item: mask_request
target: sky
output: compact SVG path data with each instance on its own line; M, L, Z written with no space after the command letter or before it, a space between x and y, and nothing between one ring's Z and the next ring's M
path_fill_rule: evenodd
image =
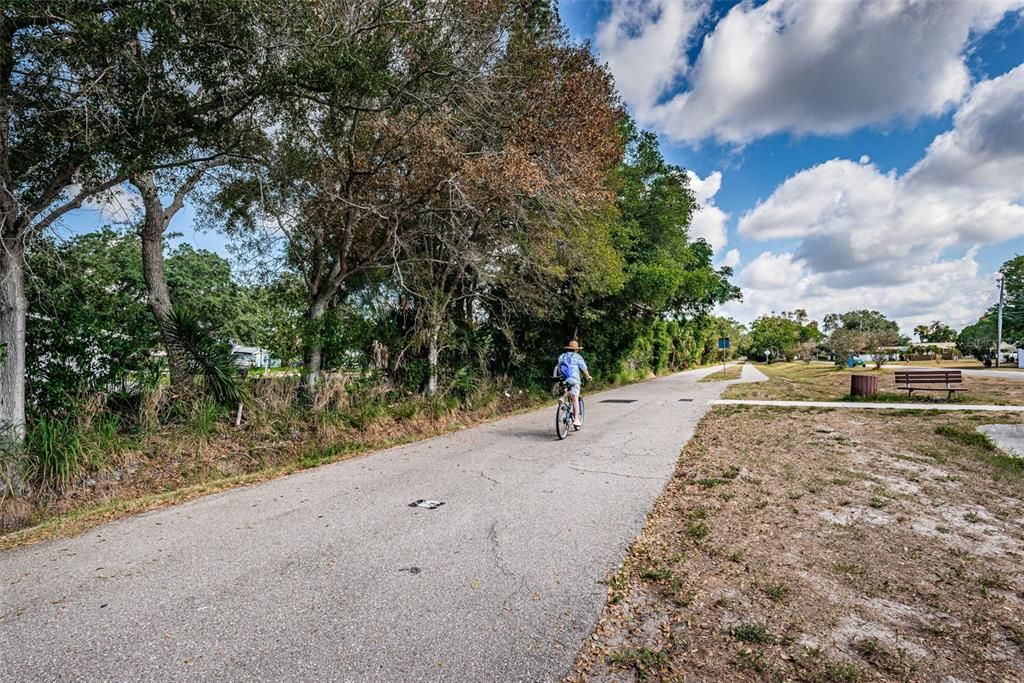
M802 308L819 321L826 313L873 307L898 321L906 334L917 324L941 320L958 328L975 321L997 296L996 271L1003 262L1024 250L1024 0L883 0L864 2L825 0L779 0L710 3L705 0L560 0L560 15L575 40L586 41L610 68L627 109L643 128L657 132L667 160L686 169L702 207L691 228L715 247L717 263L731 266L745 297L719 311L747 323L758 315Z
M817 321L827 313L866 308L881 310L909 334L915 325L939 320L958 328L975 321L997 296L995 272L1004 261L1024 252L1024 0L775 0L712 2L705 0L560 0L560 14L574 41L585 41L611 70L625 106L642 127L657 133L667 160L686 169L701 207L690 231L713 244L717 264L731 266L744 298L717 311L747 323L759 315L803 308ZM120 192L104 205L73 212L61 229L76 233L131 214L138 201ZM195 230L193 206L187 204L170 225L182 241L227 255L225 237Z

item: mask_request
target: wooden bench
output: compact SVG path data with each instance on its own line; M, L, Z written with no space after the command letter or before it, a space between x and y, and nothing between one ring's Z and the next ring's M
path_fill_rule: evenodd
M896 370L895 375L896 389L908 391L908 399L914 391L946 391L948 395L947 400L951 399L955 392L967 391L966 387L952 385L963 385L962 372L958 370L916 370L902 371ZM937 385L935 386L919 386L921 385Z

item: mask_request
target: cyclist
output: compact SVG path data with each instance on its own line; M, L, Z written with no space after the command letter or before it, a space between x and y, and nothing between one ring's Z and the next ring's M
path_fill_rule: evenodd
M582 424L579 407L579 399L581 387L581 373L588 381L592 380L586 362L580 354L581 347L577 340L572 340L564 347L565 351L559 356L555 371L555 375L560 377L569 387L572 400L574 425L579 428Z

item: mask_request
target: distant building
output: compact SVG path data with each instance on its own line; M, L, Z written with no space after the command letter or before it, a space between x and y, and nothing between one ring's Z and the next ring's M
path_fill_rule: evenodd
M257 347L244 346L236 344L232 344L231 352L237 365L241 367L254 368L264 368L277 367L281 364L279 360L272 358L271 351Z

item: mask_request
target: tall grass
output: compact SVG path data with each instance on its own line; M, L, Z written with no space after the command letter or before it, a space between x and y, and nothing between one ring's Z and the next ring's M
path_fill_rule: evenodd
M25 464L28 476L42 491L63 491L82 470L84 462L84 453L82 431L76 422L68 420L41 418L27 431L25 446Z

